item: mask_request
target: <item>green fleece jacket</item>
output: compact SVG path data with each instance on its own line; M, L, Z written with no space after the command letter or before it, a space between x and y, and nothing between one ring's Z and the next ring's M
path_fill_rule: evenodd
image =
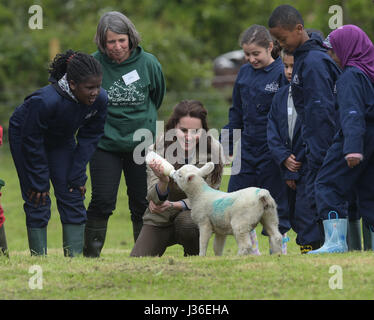
M102 87L107 91L109 100L107 117L104 129L104 134L99 142L98 147L104 150L112 152L132 152L141 141L134 141L133 135L137 129L149 129L155 138L157 110L161 105L165 92L165 82L161 66L156 57L151 54L146 52L139 46L131 54L129 58L123 62L119 64L111 60L107 55L97 51L92 55L101 63L103 70L103 78Z

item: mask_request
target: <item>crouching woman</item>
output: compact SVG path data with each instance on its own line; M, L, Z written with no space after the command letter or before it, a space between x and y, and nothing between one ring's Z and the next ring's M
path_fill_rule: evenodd
M152 162L147 167L147 180L149 205L143 217L143 227L132 251L130 256L134 257L147 256L162 256L167 247L177 244L182 245L184 249L184 256L199 254L199 231L197 225L192 221L189 201L184 193L173 180L163 174L163 166L157 162ZM163 157L177 169L186 164L191 164L201 167L210 160L216 164L213 171L206 179L207 183L215 189L219 189L223 170L222 156L223 152L222 147L219 142L208 133L207 112L200 101L186 100L175 105L173 112L166 125L165 132L150 149Z

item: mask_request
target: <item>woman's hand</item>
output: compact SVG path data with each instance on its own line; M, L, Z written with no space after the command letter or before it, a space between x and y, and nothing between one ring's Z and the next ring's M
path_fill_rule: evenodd
M168 184L169 182L169 177L164 175L164 168L160 161L154 160L150 163L149 162L149 166L153 171L160 181L161 182Z
M297 172L300 168L302 164L301 162L296 161L296 159L295 155L291 154L283 163L288 170L292 172Z
M34 202L36 208L37 207L41 204L43 206L47 204L47 199L49 196L49 192L41 192L30 190L29 190L27 194L29 202Z
M167 200L158 205L157 205L151 200L149 203L149 209L151 213L160 214L167 210L167 209L172 208L182 209L182 207L180 203L178 202L171 202Z

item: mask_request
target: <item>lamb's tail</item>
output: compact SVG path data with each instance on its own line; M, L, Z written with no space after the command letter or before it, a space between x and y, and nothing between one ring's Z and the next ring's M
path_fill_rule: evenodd
M267 212L276 212L277 206L276 202L275 201L268 190L264 189L257 189L260 191L256 191L260 201L261 201L264 207L264 211Z

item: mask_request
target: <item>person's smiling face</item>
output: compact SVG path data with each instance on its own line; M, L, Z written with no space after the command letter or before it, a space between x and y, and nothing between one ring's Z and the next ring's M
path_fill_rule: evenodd
M275 28L270 28L269 30L272 36L276 39L277 39L281 47L291 53L293 53L305 40L305 33L302 25L301 24L297 24L293 29L289 30L281 26L273 27Z
M127 34L120 34L113 32L109 29L106 34L106 53L110 59L114 60L118 63L120 63L124 61L129 58L131 53L129 37Z
M273 48L273 45L271 41L268 48L265 48L254 43L246 44L248 43L243 43L242 46L245 58L246 61L251 64L253 68L258 69L264 68L265 67L271 64L274 60L271 55L271 52Z
M190 151L195 148L201 135L202 125L201 119L187 116L180 118L180 119L175 128L176 130L177 140L180 145L185 151L190 150Z

